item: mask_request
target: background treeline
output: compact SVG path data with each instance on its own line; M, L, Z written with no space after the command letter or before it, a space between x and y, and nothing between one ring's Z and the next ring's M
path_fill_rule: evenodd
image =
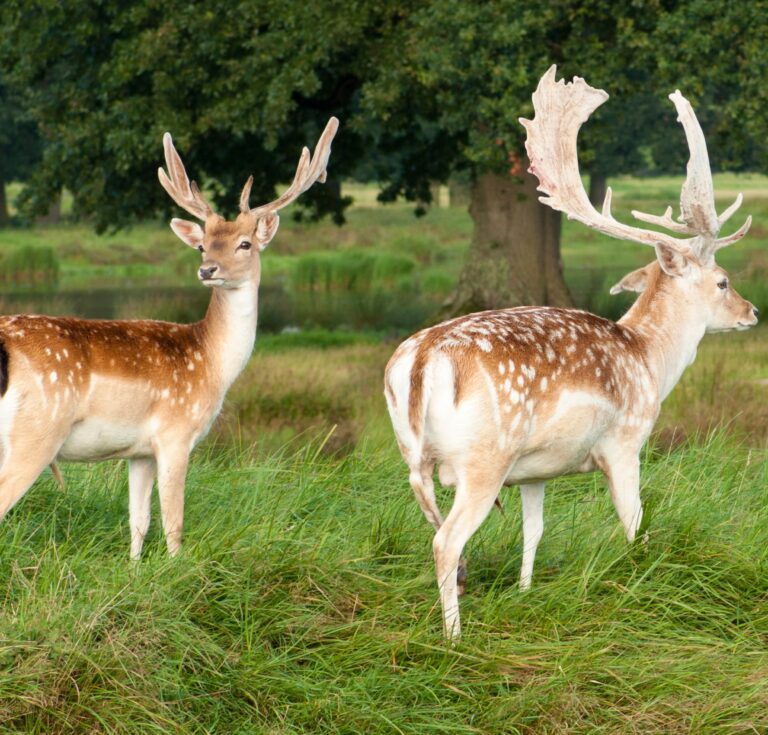
M344 121L332 157L330 184L305 194L296 215L331 215L340 222L350 201L338 184L343 178L377 182L383 201L402 196L415 202L419 213L431 201L434 181L464 182L469 189L475 226L472 249L453 298L453 311L518 303L569 303L573 300L557 266L535 276L498 265L559 249L559 228L546 225L521 163L523 132L516 118L531 113L530 92L549 64L557 63L562 76L581 75L613 96L582 133L582 167L596 200L612 175L682 172L688 151L666 94L678 87L691 99L706 132L714 170L753 171L765 168L768 96L763 80L768 63L768 6L761 0L745 4L710 0L672 0L617 4L602 0L550 2L503 0L488 3L379 1L306 3L257 2L203 3L105 0L72 4L10 0L0 8L0 162L0 186L11 178L26 181L18 203L24 217L44 216L65 188L74 195L72 213L105 230L173 211L155 179L163 131L171 130L190 170L200 178L223 213L232 212L243 180L255 174L253 200L271 198L276 183L290 179L300 145L314 138L331 113ZM523 246L514 242L515 232L493 230L495 214L510 207L527 236ZM521 188L498 196L511 170Z

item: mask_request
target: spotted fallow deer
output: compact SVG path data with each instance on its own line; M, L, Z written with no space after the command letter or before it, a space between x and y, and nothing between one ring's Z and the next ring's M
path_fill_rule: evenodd
M682 190L680 222L672 221L670 207L662 217L633 212L636 219L665 227L681 237L622 224L611 216L609 190L601 212L593 208L584 190L578 169L576 140L581 125L609 95L577 77L572 83L556 82L554 66L542 78L533 96L535 120L520 120L526 129L530 171L538 177L543 203L605 234L653 246L656 261L624 278L611 291L642 291L632 308L616 323L583 311L543 307L521 307L470 314L418 332L399 346L385 369L385 395L400 450L410 470L410 483L423 512L436 531L433 547L446 636L460 636L458 593L466 577L462 549L492 508L503 485L520 484L523 515L523 550L520 587L530 587L536 549L542 535L545 480L556 476L600 470L606 475L614 505L630 542L635 537L642 515L639 487L639 453L654 424L662 402L695 356L704 333L747 328L757 323L757 309L733 290L726 274L714 261L715 251L740 239L749 229L750 219L733 236L718 238L720 227L741 203L741 196L721 216L717 215L704 136L688 101L677 91L672 95L691 153ZM441 484L456 487L453 507L444 520L435 501L433 473L437 464Z
M159 181L178 206L204 222L204 227L179 219L172 219L171 228L182 241L203 253L198 279L212 291L209 307L203 320L189 325L146 320L112 321L25 315L0 317L0 519L21 498L44 468L56 460L89 462L122 457L129 460L129 506L132 558L139 558L149 525L151 489L157 475L162 521L169 554L177 554L181 543L185 479L190 452L208 430L221 407L226 392L246 364L253 350L257 321L257 298L261 272L260 253L274 237L279 223L278 212L324 176L338 121L331 117L312 155L304 148L292 184L277 200L251 209L249 200L253 177L247 180L240 198L240 212L234 221L227 221L215 214L194 182L190 182L168 132L163 141L168 174L160 167Z

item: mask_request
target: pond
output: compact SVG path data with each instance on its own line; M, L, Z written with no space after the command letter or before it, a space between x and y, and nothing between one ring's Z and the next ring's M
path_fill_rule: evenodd
M360 331L412 331L425 324L440 306L441 298L412 292L377 290L364 293L354 293L339 291L293 291L281 285L270 284L261 286L259 297L259 330L266 332L278 332L292 328L346 329ZM56 288L0 291L0 314L31 313L113 319L149 318L191 323L204 316L211 293L201 286L170 287L125 285L62 290Z

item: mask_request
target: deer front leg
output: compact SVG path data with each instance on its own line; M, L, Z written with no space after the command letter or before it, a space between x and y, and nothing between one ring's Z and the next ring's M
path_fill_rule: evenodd
M141 555L144 541L149 527L150 521L151 492L157 468L155 460L151 458L142 458L129 460L129 522L131 534L131 546L130 555L132 560L138 560Z
M158 487L161 510L162 521L168 552L172 556L176 555L181 547L181 541L184 511L184 496L185 480L189 457L189 443L172 442L172 444L160 446L156 454L158 477Z
M531 584L536 551L543 533L543 507L545 486L544 482L522 485L520 489L522 505L523 541L523 552L520 576L520 590L528 590Z
M625 530L626 538L631 543L634 539L642 519L642 508L640 494L639 458L638 454L618 453L603 455L599 464L607 479L614 506Z

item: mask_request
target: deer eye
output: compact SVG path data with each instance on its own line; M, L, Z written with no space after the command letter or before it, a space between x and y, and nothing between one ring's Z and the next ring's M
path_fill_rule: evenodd
M248 241L244 241L239 244L237 249L249 250L252 246L252 243Z
M728 285L728 280L729 279L725 278L723 279L717 283L718 288L722 290L723 290L727 289Z
M203 245L199 245L198 244L197 249L199 252L203 253L204 251Z

